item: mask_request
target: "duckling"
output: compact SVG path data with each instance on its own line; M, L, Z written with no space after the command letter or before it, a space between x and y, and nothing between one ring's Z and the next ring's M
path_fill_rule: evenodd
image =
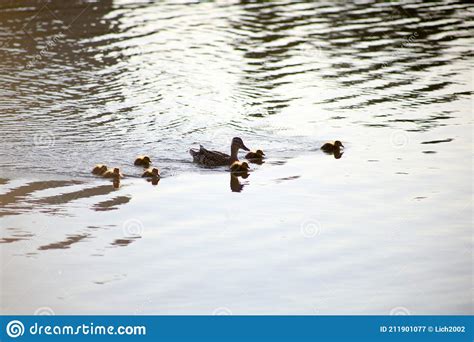
M142 155L137 157L134 163L134 165L139 166L143 166L147 168L150 166L151 162L151 161L150 157Z
M142 175L142 177L149 177L158 178L160 177L159 170L158 168L147 168Z
M107 166L103 164L99 164L95 165L92 171L93 174L97 175L101 175L105 172L107 171Z
M120 172L120 169L118 168L114 168L112 169L108 169L101 175L105 178L111 178L118 179L123 178L123 176Z
M265 153L260 149L259 149L255 151L252 151L246 154L245 158L250 160L251 159L263 159L265 155Z
M233 163L232 163L230 167L230 171L233 172L238 172L245 173L249 170L249 166L247 162L243 162L237 161Z
M334 143L330 143L330 142L324 144L320 149L327 153L332 154L337 151L340 151L341 146L343 149L344 147L344 145L338 140L334 141Z

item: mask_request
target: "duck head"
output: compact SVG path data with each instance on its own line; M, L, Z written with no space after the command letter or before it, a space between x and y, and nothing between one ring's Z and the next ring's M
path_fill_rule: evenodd
M118 168L114 168L113 171L114 175L118 177L120 177L120 169Z
M344 148L344 145L340 142L342 141L337 140L334 142L334 146L337 148L342 148L340 147Z
M246 151L250 151L249 148L246 147L241 138L237 137L234 137L232 140L231 149L234 150L242 149Z
M266 156L265 155L265 153L260 149L259 149L254 152L260 157Z

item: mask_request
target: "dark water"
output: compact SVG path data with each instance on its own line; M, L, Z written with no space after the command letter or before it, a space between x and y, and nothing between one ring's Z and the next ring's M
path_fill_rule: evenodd
M0 10L0 227L3 238L2 307L4 313L30 313L46 307L57 313L101 313L119 300L122 313L209 313L223 309L239 314L266 313L312 314L331 313L467 313L471 311L472 261L472 88L474 6L468 2L351 2L275 1L160 2L112 1L1 1ZM187 150L200 144L227 152L232 136L239 136L252 148L262 147L269 157L264 165L253 165L250 178L234 180L223 170L206 170L193 165ZM140 172L131 164L136 154L149 154L165 176L155 188L138 177ZM98 162L120 166L126 175L119 190L89 174L92 165ZM342 139L347 151L337 160L318 151L324 140ZM120 292L133 287L136 295L123 298ZM34 288L25 279L31 273L37 274Z

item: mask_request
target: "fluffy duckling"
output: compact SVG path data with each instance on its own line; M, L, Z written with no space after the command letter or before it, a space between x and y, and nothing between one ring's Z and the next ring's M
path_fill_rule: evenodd
M233 172L246 172L249 170L249 166L247 162L243 162L237 161L233 163L232 163L230 167L230 171Z
M259 149L255 151L252 151L246 154L245 158L250 160L251 159L263 159L265 155L265 153L260 149Z
M150 166L151 162L151 161L150 157L141 155L137 157L134 163L134 165L139 166L143 166L148 168Z
M120 172L120 169L118 168L114 168L112 169L108 169L101 175L105 178L111 178L118 179L123 178L123 176Z
M147 168L142 175L142 177L149 177L158 178L160 177L159 170L158 168Z
M97 175L101 175L107 171L107 166L103 164L98 164L96 165L95 165L92 171L93 174Z
M341 147L344 148L344 145L338 140L334 141L334 143L330 143L330 142L324 144L320 149L327 153L332 154L336 152L340 151Z

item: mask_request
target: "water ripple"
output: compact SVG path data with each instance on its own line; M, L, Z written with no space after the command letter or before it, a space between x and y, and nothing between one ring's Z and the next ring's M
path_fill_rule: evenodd
M190 145L199 142L227 145L231 137L238 134L268 146L281 129L280 120L290 115L295 126L312 126L319 120L316 113L327 112L321 119L337 120L339 125L351 125L358 122L361 127L394 127L406 130L404 118L392 118L405 110L468 99L473 94L467 89L472 51L473 6L469 2L459 1L438 3L416 2L337 3L331 4L289 0L268 2L230 1L225 3L104 1L98 3L80 0L67 5L60 1L24 0L0 4L0 50L2 82L0 105L2 148L0 152L0 168L29 167L42 172L65 173L71 166L84 174L93 160L115 163L131 160L137 153L151 151L168 161L163 167L177 171L188 167L183 161ZM419 126L408 129L422 131L446 124L444 115L429 113L409 121ZM34 148L31 152L24 152L37 134L54 136L54 151ZM311 150L314 146L301 140L288 149ZM313 115L295 115L302 106L314 107ZM359 121L352 118L366 111L377 113ZM66 155L74 155L75 161L56 162ZM366 123L376 117L378 122Z

